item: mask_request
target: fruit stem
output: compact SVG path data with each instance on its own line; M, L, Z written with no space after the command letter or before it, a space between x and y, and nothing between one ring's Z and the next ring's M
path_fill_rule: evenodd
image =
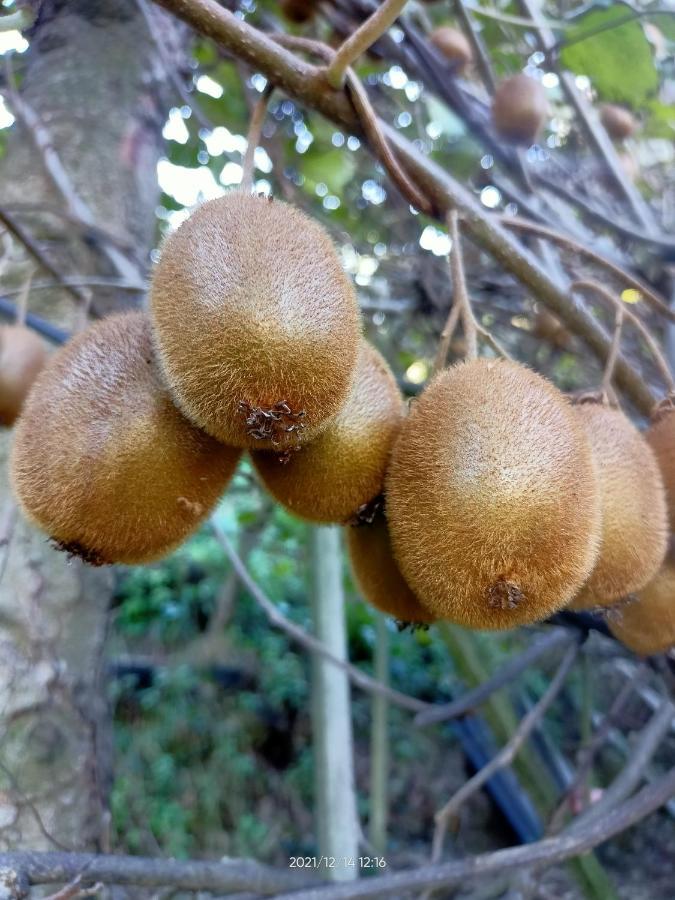
M593 291L609 303L616 309L622 311L624 317L636 327L644 339L653 357L660 374L670 393L675 390L675 382L668 363L649 330L637 315L627 309L621 300L599 283L591 280L582 280L574 282L571 286L572 292L577 291L584 292ZM610 357L612 352L610 348Z
M476 359L478 355L478 326L471 304L466 282L457 209L452 209L448 215L448 227L451 239L451 248L449 256L449 260L454 296L454 302L460 309L466 344L466 358L470 360Z
M30 294L31 287L34 275L34 268L29 273L21 288L17 301L15 311L15 319L16 325L25 326L28 308L28 301Z
M247 145L242 164L242 178L240 187L249 193L253 188L255 151L260 142L262 130L270 97L274 87L269 81L252 110L247 137Z
M349 66L356 60L385 33L398 17L405 5L406 0L384 0L370 17L349 37L340 46L325 71L326 78L330 86L337 90L343 87Z

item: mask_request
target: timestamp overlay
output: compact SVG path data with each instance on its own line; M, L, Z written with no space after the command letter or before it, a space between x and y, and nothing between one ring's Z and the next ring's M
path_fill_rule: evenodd
M289 868L318 870L323 869L356 868L364 870L374 870L387 868L386 858L379 856L350 856L338 857L321 855L323 856L289 856Z

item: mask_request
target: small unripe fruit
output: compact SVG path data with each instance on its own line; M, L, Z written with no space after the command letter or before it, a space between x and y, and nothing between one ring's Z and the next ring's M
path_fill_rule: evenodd
M609 136L616 140L622 140L631 136L637 130L637 122L631 113L626 109L620 106L612 104L605 104L601 107L600 114L601 121Z
M282 12L289 21L298 24L302 24L310 20L315 15L316 0L280 0L280 8Z
M406 582L393 555L388 527L384 514L380 512L372 523L347 527L347 547L352 570L357 584L365 599L376 608L402 622L409 623L429 623L434 621L435 617L423 607Z
M359 511L382 492L391 448L404 414L403 399L391 370L378 351L364 340L361 346L354 383L344 406L314 441L286 458L267 452L252 452L253 462L265 485L275 499L296 515L313 522L343 524L353 519Z
M358 355L360 318L352 284L342 269L332 241L320 225L292 206L235 190L221 198L204 203L165 242L152 282L151 307L157 344L166 379L181 409L194 423L218 439L233 446L283 450L313 439L341 408L350 390Z
M675 531L675 409L666 406L657 411L646 434L646 439L653 451L661 473L665 490L671 531Z
M437 616L476 629L502 629L543 619L568 603L589 576L597 554L600 528L600 495L589 443L582 427L565 397L545 378L517 363L481 359L457 365L437 375L413 405L394 446L386 484L387 514L395 554L405 578L420 601Z
M636 601L620 608L617 612L608 617L608 625L613 635L635 653L646 656L664 652L675 645L675 561L668 559L653 580L640 592Z
M189 423L173 404L154 358L150 323L142 313L111 316L74 338L53 357L32 388L18 425L10 463L14 491L26 516L45 532L63 549L94 564L149 562L163 556L183 541L210 512L233 474L241 451L222 445Z
M24 326L10 325L0 327L0 426L12 426L18 417L32 385L47 361L48 353L43 341L31 330Z
M535 141L548 116L548 103L545 89L541 83L524 74L519 74L507 78L498 85L493 98L492 109L492 118L496 129L502 137L517 143L530 144Z
M628 594L640 590L655 576L663 561L667 549L668 524L665 494L661 477L654 455L643 437L621 411L592 401L575 406L575 410L585 429L593 451L600 484L602 507L602 522L600 551L590 578L570 605L571 609L585 609L612 604Z
M435 29L431 34L430 39L447 60L455 66L457 72L463 72L473 60L473 51L470 43L463 33L457 29L449 26L442 26Z

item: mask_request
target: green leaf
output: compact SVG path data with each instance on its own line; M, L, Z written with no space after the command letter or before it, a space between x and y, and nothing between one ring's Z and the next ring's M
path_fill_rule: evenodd
M631 8L622 3L617 3L605 9L595 9L579 19L567 33L566 38L570 43L562 49L561 58L563 65L574 73L588 76L602 99L626 103L634 107L639 107L655 94L659 86L659 76L654 64L651 47L638 20L633 20L612 28L606 27L625 17ZM573 41L588 34L583 40Z
M324 183L333 194L340 194L348 182L352 180L355 172L356 164L352 156L338 149L333 149L312 155L308 155L302 162L302 172L306 179L314 186L319 183Z

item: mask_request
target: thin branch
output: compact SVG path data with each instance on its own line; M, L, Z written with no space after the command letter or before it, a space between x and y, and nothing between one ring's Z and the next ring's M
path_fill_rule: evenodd
M349 37L340 46L325 71L326 80L331 87L337 90L343 88L348 68L373 44L388 30L398 17L406 4L406 0L383 0L374 13Z
M547 835L554 835L561 830L565 814L569 807L570 798L574 797L584 783L592 768L594 760L607 738L620 713L623 709L638 685L643 681L648 670L646 666L642 666L635 677L626 679L621 689L614 700L612 705L593 735L589 743L579 751L577 768L573 779L565 791L565 795L551 817L547 830Z
M439 221L443 221L448 210L454 207L461 213L470 236L558 316L573 333L578 334L604 363L610 342L602 327L570 297L564 288L553 281L536 257L499 226L468 190L431 159L422 155L400 132L381 122L380 128L408 175L433 202ZM238 58L250 64L290 96L358 135L363 133L352 105L346 94L330 89L320 69L305 62L279 45L269 37L240 19L213 0L154 0L160 5L177 15L203 35L212 38ZM640 410L648 412L655 402L649 386L621 356L616 366L616 381Z
M606 362L601 386L601 390L603 397L608 397L612 390L612 383L616 361L620 348L622 333L622 329L624 318L624 309L617 305L615 311L615 323L611 347Z
M500 770L510 764L535 727L543 717L564 685L565 680L577 657L580 647L576 643L568 648L548 688L542 697L521 721L512 737L493 759L482 768L457 791L435 816L436 825L433 838L431 862L436 863L441 858L445 834L450 822L459 812L463 804Z
M54 187L65 203L69 214L81 222L84 226L92 229L96 227L96 221L90 209L77 193L53 145L50 136L38 116L20 95L12 88L6 93L9 104L16 117L26 130L42 160L44 168ZM100 248L102 253L120 276L128 280L136 280L141 276L138 267L114 246L108 244Z
M77 876L75 879L56 892L43 898L43 900L79 900L99 894L103 891L103 884L98 882L90 887L83 888L81 884L82 880L82 876Z
M381 129L379 120L373 108L367 93L360 80L351 68L346 71L346 88L363 131L370 144L373 153L382 165L408 202L419 210L429 215L434 215L433 207L428 198L419 191L399 163ZM275 35L275 40L283 46L313 54L324 60L331 60L333 51L323 43L307 38L284 34Z
M59 285L73 296L78 303L86 303L86 296L84 291L74 285L68 284L67 280L41 249L22 225L10 214L0 207L0 220L25 248L30 255L37 262L52 276Z
M587 280L579 280L570 286L571 291L581 291L585 292L591 290L608 302L637 328L645 341L653 357L660 374L670 393L675 390L675 382L667 360L653 337L645 325L636 315L626 308L623 302L598 282Z
M566 235L539 223L525 219L503 215L498 218L506 227L536 234L562 245L592 261L610 272L627 285L640 292L652 308L671 321L675 322L675 310L671 309L665 300L653 291L649 286L615 263L585 245Z
M632 793L644 776L646 768L654 754L658 749L664 737L669 731L675 717L675 706L669 699L664 699L660 706L640 733L638 739L632 748L626 766L603 793L602 797L577 818L567 830L574 832L588 824L601 820L603 816L611 814L616 806Z
M469 14L469 7L461 0L454 0L453 6L456 15L466 36L470 43L474 52L476 64L481 74L483 82L489 94L493 95L497 84L497 80L493 70L492 63L481 36L475 27Z
M2 516L0 520L0 583L4 576L9 555L10 547L18 515L18 510L12 496L8 496L4 508Z
M318 654L346 673L354 685L369 693L386 697L396 705L414 712L425 710L431 705L422 701L385 686L347 662L336 657L327 650L323 643L284 616L253 579L229 539L219 526L212 520L211 525L217 539L222 546L241 582L266 615L270 623L281 630L294 641L310 652Z
M542 636L529 645L525 651L512 659L479 686L467 692L451 703L433 707L415 716L413 724L419 728L460 717L472 711L482 704L495 692L505 687L542 657L547 656L568 643L581 640L581 636L562 629L556 629Z
M246 150L242 162L242 173L241 188L246 191L251 191L253 187L255 164L255 152L260 142L262 130L268 107L270 97L275 86L268 82L254 107L250 118L249 125Z
M28 304L34 272L32 269L21 287L16 305L16 324L21 326L25 325L28 311Z

